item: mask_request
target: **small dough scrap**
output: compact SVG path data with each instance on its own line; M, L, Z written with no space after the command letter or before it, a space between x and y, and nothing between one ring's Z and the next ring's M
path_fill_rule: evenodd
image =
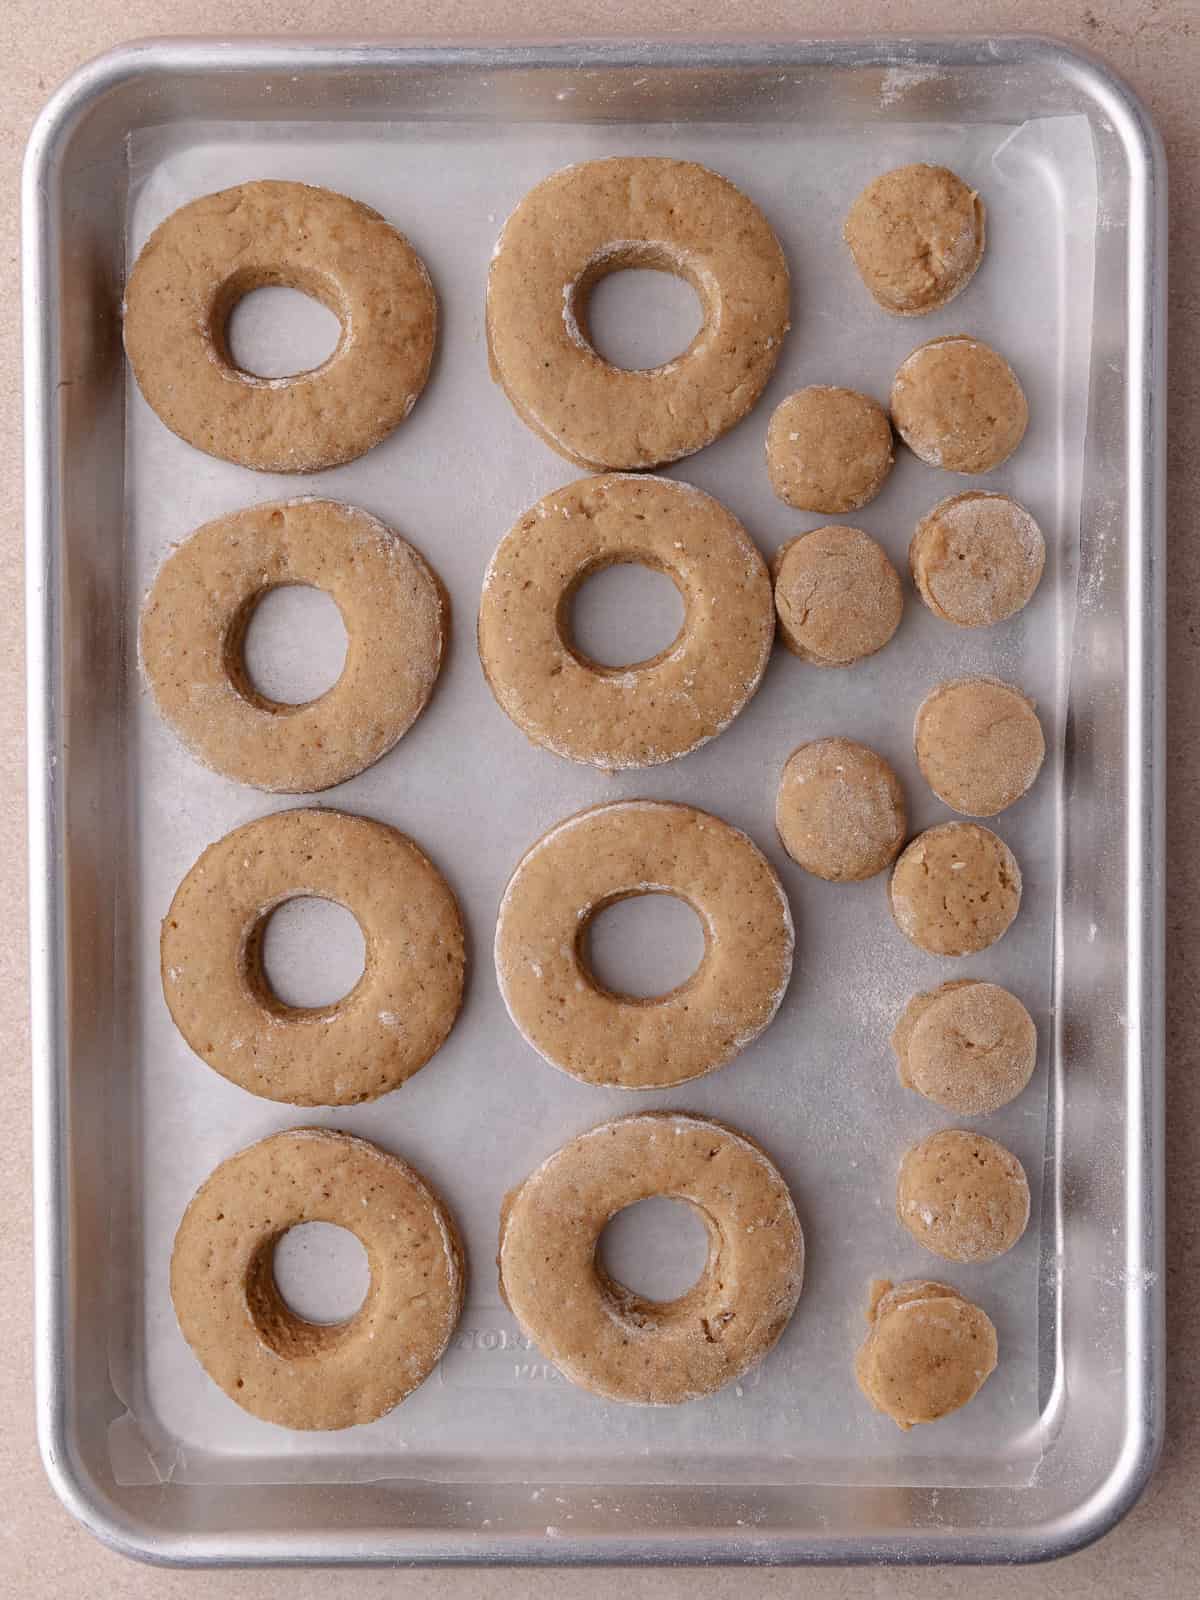
M892 427L886 412L875 400L852 389L814 384L788 396L774 411L767 431L766 454L769 478L777 497L793 508L825 514L842 514L862 508L878 495L891 470L894 458Z
M907 820L902 788L890 764L869 747L840 736L807 742L792 753L784 767L777 796L776 819L780 839L791 858L807 871L830 882L857 882L879 873L893 861L903 842Z
M998 1350L996 1330L987 1314L949 1285L929 1280L910 1280L893 1286L887 1279L875 1281L867 1317L872 1329L857 1355L855 1369L858 1385L872 1405L892 1418L905 1432L916 1424L934 1422L968 1404L996 1368Z
M1039 526L1027 510L1007 495L969 490L942 500L919 522L909 549L909 565L918 594L935 615L962 628L989 627L1017 613L1030 601L1039 584L1045 564L1045 541Z
M1037 1062L1037 1029L1029 1012L1017 997L998 985L971 979L946 982L933 991L912 996L899 1019L890 1040L898 1060L898 1074L902 1084L949 1111L962 1116L981 1116L996 1111L1016 1098L1028 1084Z
M1014 1246L1025 1232L1030 1213L1030 1194L1025 1172L1019 1160L1005 1147L981 1134L946 1128L926 1137L906 1153L900 1165L896 1202L897 1218L921 1245L945 1259L960 1263L982 1263L998 1258Z
M971 817L991 817L1013 804L1030 789L1040 770L1045 756L1045 739L1033 702L1018 689L995 678L977 677L946 681L935 688L920 705L915 719L914 746L920 770L934 792L949 808Z
M1023 438L1028 422L1028 405L1020 383L1008 362L988 345L964 335L947 335L930 341L914 350L898 368L890 394L893 425L914 454L927 464L964 475L978 475L995 469L1011 456Z
M776 611L784 644L801 659L823 667L846 667L874 654L890 641L899 624L904 603L900 578L880 545L861 529L832 525L792 538L776 552L772 565Z
M975 273L985 248L986 214L981 197L948 168L918 162L888 171L870 182L856 198L846 218L842 233L863 281L877 302L887 311L904 316L922 315L945 305L962 291Z
M957 957L980 952L1001 938L1014 920L1020 905L1022 883L1020 869L1009 847L996 834L976 823L950 822L930 828L911 841L896 863L889 886L890 907L899 929L915 944L932 954Z

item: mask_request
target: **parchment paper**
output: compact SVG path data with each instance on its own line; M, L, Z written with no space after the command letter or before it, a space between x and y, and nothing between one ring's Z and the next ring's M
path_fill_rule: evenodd
M356 1109L298 1112L244 1094L193 1057L167 1016L158 981L157 926L180 879L204 846L238 824L286 804L201 770L163 727L128 661L128 756L138 835L128 908L135 1049L127 1063L130 1115L120 1120L113 1149L116 1276L110 1342L113 1382L128 1410L110 1428L115 1471L123 1482L345 1481L387 1477L528 1481L535 1497L557 1482L713 1482L997 1485L1028 1482L1038 1466L1038 1297L1062 733L1076 563L1096 201L1087 123L1076 117L1003 127L903 126L798 132L785 126L175 126L131 141L130 259L159 220L188 199L237 182L271 175L329 185L373 205L405 232L428 263L444 314L435 373L408 423L358 463L303 480L252 473L201 455L166 431L129 383L127 625L165 552L206 519L250 503L312 492L363 504L415 542L445 581L455 609L450 653L431 706L389 757L317 802L377 816L410 832L447 874L468 920L471 962L466 1006L445 1048L403 1090ZM496 707L480 673L472 631L482 575L495 543L538 496L578 475L523 427L487 375L482 316L486 265L502 221L528 188L562 163L615 153L662 153L697 159L728 175L762 205L783 240L794 277L793 329L770 387L746 422L669 473L714 493L741 518L764 552L825 519L789 511L769 491L762 446L772 407L803 382L846 383L886 400L893 370L914 345L943 332L970 331L1011 359L1030 397L1031 428L1015 458L985 480L1029 505L1048 536L1047 574L1031 606L1000 629L963 634L935 620L908 589L902 629L884 653L848 672L814 670L777 648L762 691L726 733L690 759L612 778L533 748ZM500 1196L570 1135L619 1113L671 1106L722 1116L764 1142L792 1184L808 1241L808 1275L800 1307L777 1349L749 1380L699 1404L648 1410L607 1404L560 1380L500 1306L492 1260ZM207 1379L178 1332L167 1289L171 1240L188 1198L218 1161L269 1132L308 1121L348 1129L402 1154L426 1173L458 1216L470 1254L470 1292L459 1332L438 1373L389 1417L336 1435L292 1433L249 1418ZM580 1085L543 1064L512 1027L498 993L490 955L496 903L517 857L546 827L584 805L634 795L694 801L747 830L782 873L799 930L794 977L775 1025L724 1071L673 1091L634 1096ZM910 747L913 710L941 677L984 671L1016 681L1040 703L1051 754L1035 790L996 823L1024 870L1024 906L1009 936L979 958L954 964L919 953L892 925L882 877L855 888L824 885L788 862L773 833L778 770L798 742L842 732L879 749L903 776L913 832L949 816L919 777ZM980 1126L1018 1153L1034 1187L1033 1221L1020 1245L994 1265L955 1268L922 1251L893 1218L896 1163L911 1142L952 1120L898 1085L887 1035L910 993L965 974L995 980L1020 993L1038 1021L1043 1056L1028 1092ZM974 283L951 307L915 321L887 317L870 302L839 240L842 215L861 185L884 168L914 159L946 162L982 191L989 209L988 254ZM863 1402L851 1372L871 1277L945 1276L985 1306L999 1328L1001 1365L975 1402L952 1418L905 1435ZM921 464L903 449L884 493L850 520L879 538L901 571L915 520L938 499L969 484ZM597 938L599 955L678 977L681 922L648 902L640 923ZM632 580L624 571L580 626L618 644ZM333 630L280 640L287 608L277 607L276 648L337 669ZM297 984L336 963L298 916ZM658 1217L643 1246L626 1225L615 1251L623 1263L672 1252Z

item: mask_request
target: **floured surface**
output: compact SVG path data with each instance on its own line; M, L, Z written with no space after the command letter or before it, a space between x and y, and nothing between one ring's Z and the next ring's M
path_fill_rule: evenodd
M1075 576L1095 217L1094 174L1086 125L1074 119L1015 128L902 127L802 133L792 127L492 127L196 129L136 141L131 248L172 208L212 189L266 175L344 188L401 228L430 267L444 317L431 385L403 429L356 464L303 481L250 473L196 453L167 433L135 393L130 398L128 619L168 546L209 518L245 505L310 491L359 503L414 541L444 579L454 607L449 652L430 706L395 751L323 801L399 825L445 870L468 921L471 962L465 1011L442 1052L402 1090L371 1106L296 1116L227 1084L192 1056L168 1019L157 981L157 924L180 878L207 843L278 803L197 767L172 740L129 670L128 750L138 856L129 866L133 1000L128 1113L114 1118L117 1190L112 1373L129 1411L110 1430L117 1475L129 1481L330 1481L392 1477L558 1482L814 1482L895 1485L1028 1483L1037 1468L1038 1280L1065 664ZM1014 457L985 481L1028 505L1048 536L1047 575L1029 607L999 629L965 634L932 617L909 590L899 633L880 655L848 671L818 672L777 648L758 697L722 736L681 762L610 778L533 748L492 702L474 653L473 620L484 572L498 540L539 497L577 475L521 424L487 376L482 299L489 255L507 213L536 181L562 163L619 152L660 153L710 163L760 203L783 242L794 278L793 327L775 375L751 417L715 445L669 471L724 500L766 554L824 519L790 511L772 496L762 455L768 419L783 396L807 382L845 383L885 400L895 367L923 338L966 330L1005 352L1030 399L1030 432ZM791 1183L809 1247L807 1281L795 1317L762 1369L711 1399L669 1410L609 1406L561 1381L500 1306L492 1261L501 1196L569 1137L617 1114L658 1106L726 1118L761 1142ZM172 1236L191 1192L223 1158L257 1138L305 1119L360 1134L412 1161L441 1194L462 1226L470 1270L467 1309L441 1369L396 1412L367 1427L315 1440L247 1418L206 1380L175 1327L166 1282ZM489 957L497 903L518 857L548 827L583 806L636 795L699 804L747 831L781 873L797 922L796 971L775 1024L730 1067L684 1088L636 1098L576 1083L543 1064L507 1020ZM1004 983L1028 1004L1042 1035L1041 1060L1028 1092L980 1126L1019 1156L1033 1184L1033 1223L1001 1262L945 1273L997 1323L1001 1364L975 1402L945 1422L904 1435L862 1401L851 1371L871 1279L941 1271L893 1219L895 1170L906 1147L950 1119L898 1085L887 1036L910 994L968 974ZM1023 911L1004 941L970 962L942 962L908 945L889 917L882 878L854 887L820 884L788 861L773 832L775 788L784 759L802 741L838 732L871 745L899 771L914 832L949 818L916 773L910 730L918 702L942 678L994 672L1037 699L1050 753L1035 789L997 823L1024 875ZM989 205L989 253L965 295L917 324L873 306L839 239L844 208L883 167L917 159L949 162ZM901 567L917 519L964 484L901 453L883 493L855 518Z

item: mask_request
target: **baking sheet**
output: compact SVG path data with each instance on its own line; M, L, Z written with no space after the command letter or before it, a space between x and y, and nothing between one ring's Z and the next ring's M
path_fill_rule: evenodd
M280 803L198 768L175 742L140 689L129 650L126 743L135 808L124 905L133 1039L113 1153L116 1247L109 1351L115 1389L128 1409L109 1428L119 1482L310 1482L402 1478L529 1482L553 1527L555 1483L1027 1484L1038 1468L1039 1280L1055 1250L1038 1226L1046 1135L1054 922L1060 876L1061 745L1078 540L1096 210L1094 157L1083 117L1001 126L894 125L804 132L784 126L173 125L130 141L130 259L159 220L190 198L253 177L283 177L330 185L372 204L407 234L431 268L444 322L432 381L408 423L360 462L303 480L250 473L196 453L165 430L129 385L127 638L134 638L138 600L169 547L207 519L250 503L312 492L361 504L409 536L439 571L455 607L451 650L431 707L377 767L315 801L381 818L411 833L448 875L466 914L472 962L465 1008L445 1048L408 1086L370 1106L305 1113L252 1098L204 1067L173 1029L158 987L157 925L179 880L206 843ZM1031 606L1003 628L969 636L940 625L910 593L899 635L881 655L849 672L820 672L777 650L760 693L727 733L683 762L612 778L532 748L496 707L479 671L472 628L483 572L496 542L535 498L578 475L522 426L487 377L481 313L488 258L503 219L533 182L563 163L616 153L662 153L704 161L760 202L781 237L794 275L793 329L767 394L739 429L668 473L717 494L743 521L764 552L824 520L790 511L771 496L761 456L770 409L802 382L843 382L885 399L893 370L914 345L943 332L971 332L996 345L1014 364L1030 398L1031 428L1017 456L985 481L1028 504L1048 536L1047 574ZM726 1118L765 1143L792 1184L809 1244L806 1293L778 1348L749 1379L705 1401L669 1410L610 1406L557 1379L499 1303L492 1260L500 1195L568 1137L615 1114L674 1106ZM189 1195L223 1157L276 1129L305 1122L347 1128L406 1156L436 1184L462 1225L472 1268L467 1306L452 1347L431 1381L388 1417L338 1435L294 1434L248 1417L207 1380L177 1331L166 1285L171 1239ZM516 858L546 827L584 805L633 795L692 801L745 828L781 871L798 925L794 978L774 1026L727 1069L675 1090L635 1096L583 1086L545 1066L511 1026L496 987L489 950L497 902ZM888 916L883 877L855 888L820 884L787 861L772 830L777 772L796 743L842 732L878 748L902 774L914 832L948 816L918 776L911 752L912 712L942 677L983 671L1011 678L1039 701L1051 751L1036 790L996 822L1025 874L1023 911L1003 943L969 962L944 963L907 945ZM887 1034L909 994L963 974L989 978L1019 992L1038 1021L1043 1059L1025 1096L980 1126L1019 1155L1034 1187L1033 1221L1023 1241L997 1264L953 1268L920 1250L893 1218L895 1166L907 1145L950 1119L897 1085ZM874 173L914 158L946 162L981 190L989 207L989 252L971 288L946 310L912 322L875 311L839 244L841 215ZM985 1306L1000 1331L1001 1366L969 1409L907 1437L862 1402L850 1371L870 1277L943 1275ZM962 483L902 452L884 493L850 520L877 536L900 568L916 518ZM639 955L651 978L683 928L652 901L600 950L613 961ZM624 572L583 631L615 644L611 612L634 593ZM297 983L330 961L299 914ZM335 628L303 638L303 653L336 663ZM620 1259L646 1269L647 1242L624 1228Z

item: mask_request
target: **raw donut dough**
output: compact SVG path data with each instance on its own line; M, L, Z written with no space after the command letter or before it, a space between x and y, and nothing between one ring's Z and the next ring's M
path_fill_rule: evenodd
M454 895L443 876L410 838L383 823L330 810L291 809L240 826L203 852L181 883L161 928L161 968L164 996L175 1023L193 1050L215 1070L255 1095L296 1105L344 1105L373 1099L401 1085L431 1058L447 1037L461 1005L465 964L463 926ZM330 1005L303 1008L286 1005L272 992L261 967L262 932L273 909L296 896L316 896L342 905L356 917L366 943L363 975L348 995Z
M697 164L667 158L619 156L566 167L537 184L511 214L495 247L487 282L486 319L490 369L520 417L554 450L584 468L648 469L692 454L730 429L752 408L775 367L789 323L789 275L781 247L761 211L726 179ZM623 370L602 359L589 342L586 308L590 290L602 276L628 267L670 271L693 286L702 306L703 325L687 350L674 360L646 370Z
M986 627L1004 620L1025 607L1038 586L1045 565L1045 542L1039 526L1026 510L1007 495L969 491L942 500L918 523L909 551L910 570L921 598L934 614L960 627Z
M773 1347L794 1311L803 1282L804 1240L787 1184L755 1141L718 1121L671 1112L655 1112L606 1123L564 1145L504 1200L498 1259L501 1292L516 1318L542 1351L573 1383L609 1399L642 1404L674 1404L711 1393L741 1376ZM710 1238L707 1264L697 1284L668 1303L646 1299L611 1279L595 1258L602 1228L620 1211L653 1195L685 1201L697 1210Z
M1037 1062L1037 1033L1032 1017L1018 998L997 985L972 979L947 982L934 991L912 996L897 1023L890 1041L897 1056L900 1081L934 1103L961 1116L983 1116L1014 1100L1028 1084Z
M668 802L628 801L593 807L563 821L535 843L518 864L501 900L495 935L495 962L501 993L515 1026L545 1061L586 1082L633 1089L666 1088L718 1069L766 1029L781 1002L791 971L794 933L788 901L775 870L747 836L720 819L690 806ZM642 999L609 992L595 981L581 949L592 916L620 899L663 892L689 903L705 929L705 956L691 977L664 996Z
M970 817L992 817L1025 795L1039 773L1045 754L1045 739L1033 703L1020 690L995 678L952 679L937 686L922 702L915 719L914 746L920 770L936 795L952 809Z
M893 1286L886 1278L873 1284L867 1319L872 1328L856 1357L855 1370L860 1388L872 1405L892 1418L903 1430L944 1417L970 1402L997 1365L997 1332L986 1314L949 1285L927 1280L911 1280Z
M792 753L784 767L777 796L776 819L779 836L790 857L808 872L832 882L858 882L882 871L898 854L907 828L903 792L895 772L887 762L869 747L838 736L805 743Z
M879 651L897 631L904 604L900 578L881 547L867 533L854 528L830 525L793 538L777 551L771 565L775 581L775 606L784 643L794 654L813 664L828 667L846 667Z
M655 477L605 475L580 480L548 495L522 517L497 548L485 576L478 623L478 646L482 669L498 703L528 738L569 759L612 770L656 765L689 753L723 731L759 688L775 632L769 572L757 548L735 517L714 499L689 485ZM626 667L607 667L580 655L570 637L570 602L582 581L607 566L623 562L643 564L671 576L684 601L684 621L674 643L654 657Z
M896 1209L898 1219L921 1245L945 1259L960 1263L983 1263L997 1258L1014 1246L1025 1231L1030 1215L1030 1192L1022 1164L1003 1146L981 1134L949 1129L934 1133L910 1149L902 1159L898 1176Z
M462 1253L452 1216L420 1175L403 1161L360 1138L312 1126L276 1133L223 1162L194 1194L176 1233L171 1262L171 1293L180 1329L209 1377L243 1409L271 1423L302 1430L338 1429L372 1421L393 1408L424 1381L439 1360L458 1320L465 1288ZM272 1258L279 1239L293 1227L315 1221L333 1224L352 1232L366 1250L371 1280L363 1305L348 1319L335 1325L309 1322L288 1308L275 1283Z
M930 341L914 350L899 367L891 389L891 413L894 426L911 450L926 464L964 475L979 475L998 467L1017 449L1028 423L1028 404L1017 377L1005 359L985 344L963 335L947 335Z
M407 240L369 207L324 188L274 180L247 183L194 201L176 211L155 230L137 258L126 289L124 336L126 350L141 392L166 426L193 446L212 455L264 472L313 472L349 462L369 450L407 417L428 378L437 330L437 303L426 268ZM234 366L224 337L228 317L240 299L265 285L295 288L323 304L340 320L341 336L333 354L316 368L287 377L263 378Z
M386 525L359 509L330 501L312 499L268 504L229 514L203 526L167 557L142 608L139 643L142 669L162 716L196 759L227 777L274 792L308 793L345 782L386 753L411 726L428 701L443 658L446 608L439 580L418 552ZM347 653L342 673L330 690L305 704L282 704L257 693L247 676L242 657L242 639L259 600L271 589L293 584L315 587L333 597L347 630Z
M892 912L899 929L915 944L934 955L959 956L980 952L1003 936L1018 912L1021 895L1021 873L1015 858L1002 839L977 823L949 822L924 831L908 845L895 865L888 890Z
M967 285L979 265L985 246L985 208L978 194L946 167L920 163L895 168L871 181L856 198L846 218L842 233L863 281L884 310L907 316L921 315L947 304Z
M880 491L893 465L893 435L887 414L874 400L851 389L814 384L787 397L774 411L767 430L766 455L769 477L776 495L791 507L824 514L842 514L866 506Z

